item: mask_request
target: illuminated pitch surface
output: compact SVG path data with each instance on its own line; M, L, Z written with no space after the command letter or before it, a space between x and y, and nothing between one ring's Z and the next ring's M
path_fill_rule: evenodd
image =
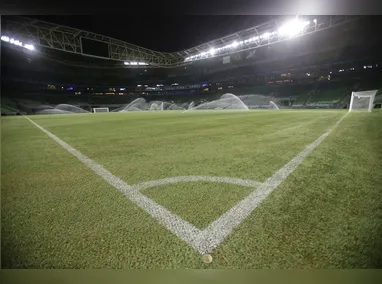
M380 146L382 113L350 113L341 123L261 205L211 253L213 261L207 265L200 254L95 174L48 136L23 117L5 117L2 123L2 268L9 268L244 268L367 268L378 267L381 246L378 213L381 195L382 150ZM196 113L166 112L123 113L41 116L30 117L37 123L127 183L132 184L180 176L220 176L252 180L262 182L303 150L343 116L347 111L315 111L245 112L200 112ZM142 193L201 230L252 191L242 186L201 181L164 185L143 189Z

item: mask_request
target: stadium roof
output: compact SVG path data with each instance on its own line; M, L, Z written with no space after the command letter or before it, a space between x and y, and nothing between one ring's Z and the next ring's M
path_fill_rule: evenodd
M240 15L232 16L228 15L224 16L181 15L167 16L152 15L142 18L142 15L118 16L99 16L95 15L83 16L78 16L74 15L69 17L68 16L28 16L32 18L60 25L72 27L104 35L121 40L156 51L165 52L174 52L187 49L209 41L214 38L221 37L253 26L270 20L271 16L246 16Z
M113 60L131 67L174 67L189 64L197 60L219 56L225 56L245 50L254 49L289 39L293 37L312 33L343 24L358 18L353 16L312 16L308 17L277 17L263 23L191 48L175 52L164 52L156 51L117 39L91 32L34 19L21 17L6 17L3 26L2 40L23 46L28 49L32 49L37 46L98 58ZM96 53L86 50L86 42L96 43L103 45L104 53Z

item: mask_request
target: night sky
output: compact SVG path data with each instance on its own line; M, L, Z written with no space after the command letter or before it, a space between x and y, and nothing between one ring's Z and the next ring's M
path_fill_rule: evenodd
M154 50L168 52L183 50L209 41L262 23L271 19L271 16L215 16L211 15L207 16L176 16L156 17L151 15L129 16L118 15L116 16L28 16L38 19L71 27L81 29L111 37Z

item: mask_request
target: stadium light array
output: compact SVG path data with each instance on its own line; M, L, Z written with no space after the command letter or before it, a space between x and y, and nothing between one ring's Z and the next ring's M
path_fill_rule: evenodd
M255 36L241 41L236 41L236 40L229 44L218 48L212 48L207 52L202 52L198 54L187 57L184 61L186 62L206 58L213 57L214 55L226 50L235 49L243 45L251 45L255 43L258 43L263 40L267 40L273 36L277 36L281 38L290 38L296 36L300 34L310 25L310 21L309 21L296 18L289 21L282 25L277 31L267 32L259 36ZM314 23L317 24L317 20L315 19Z
M26 49L30 50L34 50L35 49L33 45L31 44L24 44L20 41L13 38L7 37L9 36L2 35L1 38L2 41L18 46L23 47Z
M288 22L281 27L280 28L278 31L278 35L281 36L285 36L290 37L295 36L301 33L305 28L305 27L309 25L311 23L308 21L302 21L298 19L295 19Z
M144 62L124 62L124 65L135 66L145 66L150 65Z

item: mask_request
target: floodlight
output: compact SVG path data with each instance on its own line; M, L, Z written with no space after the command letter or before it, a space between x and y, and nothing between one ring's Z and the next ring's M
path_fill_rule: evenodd
M317 24L317 19L315 19L313 20L314 24Z
M209 52L211 55L214 55L216 51L214 48L211 48Z
M33 45L29 44L25 44L24 47L25 48L29 50L34 50L35 49Z
M236 41L235 41L230 45L234 48L235 48L240 44Z
M7 37L9 36L2 35L1 38L1 40L12 44L18 46L23 47L29 50L33 50L36 48L31 44L24 44L19 40L13 38Z
M7 36L1 36L1 40L7 42L11 41L9 40L11 39Z
M294 19L286 23L282 26L279 28L278 33L281 36L287 36L291 37L296 35L302 32L306 26L310 24L310 22L308 21L302 21L298 19Z
M268 39L270 37L270 33L268 32L267 32L262 35L261 36L262 39Z

